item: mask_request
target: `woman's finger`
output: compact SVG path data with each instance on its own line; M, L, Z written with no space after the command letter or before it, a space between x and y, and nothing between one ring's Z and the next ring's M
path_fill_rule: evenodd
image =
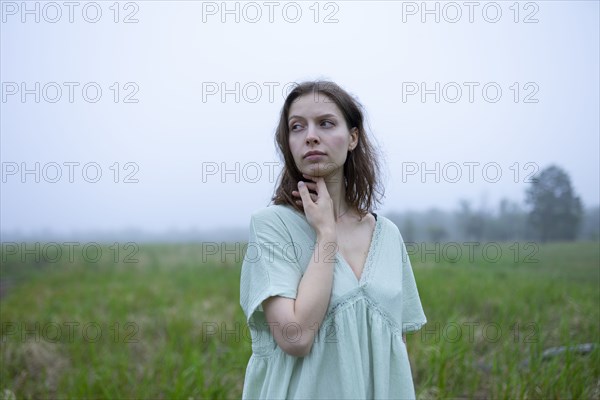
M312 203L312 199L310 198L310 194L306 185L303 181L298 181L298 186L301 198L304 205L311 203Z
M317 191L317 184L314 182L303 181L308 189L311 191Z
M294 190L293 192L292 190L292 195L297 197L301 197L299 192ZM313 199L315 199L317 195L317 194L310 191L309 192L309 193Z
M318 196L314 194L310 194L310 197L313 202L316 203L318 199ZM294 196L296 197L300 197L300 194L298 192L294 192ZM296 199L296 203L302 203L302 200Z
M318 197L321 197L325 195L325 193L328 197L328 194L324 178L322 177L317 177L316 176L315 181L317 185L317 191Z
M315 186L316 188L316 177L310 176L312 175L302 174L305 179L305 183L309 185Z

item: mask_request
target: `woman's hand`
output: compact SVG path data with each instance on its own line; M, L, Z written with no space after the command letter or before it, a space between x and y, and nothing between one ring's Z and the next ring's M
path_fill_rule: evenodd
M304 174L302 176L315 182L306 182L302 181L298 182L298 191L292 191L292 196L300 196L302 200L295 201L303 207L307 219L309 223L318 234L336 234L336 226L334 218L333 203L328 191L323 177L314 177ZM315 191L317 194L310 194L309 189Z

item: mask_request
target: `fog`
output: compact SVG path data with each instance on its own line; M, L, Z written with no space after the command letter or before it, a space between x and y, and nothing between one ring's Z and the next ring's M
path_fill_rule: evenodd
M124 3L83 3L3 2L0 45L2 96L0 115L2 172L1 211L2 240L29 237L125 238L129 237L184 238L194 231L213 238L245 236L251 212L268 205L282 165L272 140L284 99L294 83L310 79L333 80L354 95L366 109L369 133L382 153L385 199L377 212L386 215L435 209L451 213L464 198L480 209L495 209L502 197L521 205L532 175L553 163L564 169L586 208L599 204L599 2L546 1L523 3L482 1L470 6L463 3L429 2L425 11L421 2L382 2L348 1L323 3L255 2L209 2L173 2L145 1Z

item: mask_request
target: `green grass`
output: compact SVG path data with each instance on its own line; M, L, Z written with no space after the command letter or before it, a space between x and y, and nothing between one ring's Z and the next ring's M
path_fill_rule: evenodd
M2 253L0 315L1 350L0 397L7 390L22 398L240 398L246 365L251 353L251 342L239 301L240 252L223 263L214 257L202 263L202 245L143 245L133 258L139 262L124 263L126 252L119 253L115 264L112 249L103 247L103 257L97 262L84 259L78 251L71 262L64 251L58 262L35 261L31 255L23 262L18 255ZM600 342L600 258L598 242L545 244L539 246L529 259L522 243L518 256L510 243L503 244L501 259L489 261L477 248L471 260L466 249L458 260L411 253L411 259L428 323L422 330L409 335L407 344L418 398L499 398L503 399L600 398L600 350L584 355L567 353L542 361L542 351L551 347Z

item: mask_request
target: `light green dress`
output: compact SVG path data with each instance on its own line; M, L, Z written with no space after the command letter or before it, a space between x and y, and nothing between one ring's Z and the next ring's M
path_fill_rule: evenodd
M316 234L304 215L287 205L271 205L251 214L250 235L242 266L240 288L240 303L246 316L251 336L253 353L247 366L243 390L243 399L367 399L380 398L409 399L416 398L407 351L401 333L419 330L427 321L423 311L411 266L401 234L395 224L385 217L378 216L366 262L359 280L340 254L336 252L332 292L327 312L309 354L304 357L294 357L284 352L275 342L265 318L261 302L272 295L295 299L299 283L313 254ZM293 340L300 334L294 325L286 329L288 340Z

